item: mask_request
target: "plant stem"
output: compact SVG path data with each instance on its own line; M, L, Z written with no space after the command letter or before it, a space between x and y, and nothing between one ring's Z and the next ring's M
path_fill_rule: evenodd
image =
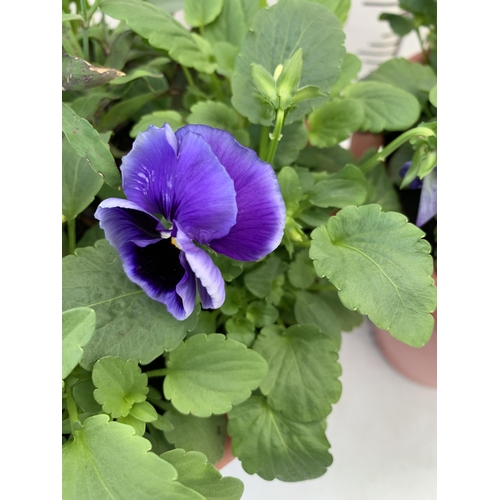
M194 88L198 88L197 87L191 74L188 68L184 66L181 65L182 70L184 74L189 85L190 86Z
M268 126L261 126L260 140L259 145L259 157L263 160L265 161L267 155L268 149L269 129L271 128Z
M219 80L214 71L214 73L211 74L211 78L213 83L214 91L219 101L223 101L224 100L224 96L222 90L221 84Z
M423 41L419 30L418 27L414 29L416 30L415 31L421 48L422 55L422 59L424 64L429 64L428 58L427 55L427 51L425 50Z
M163 368L165 369L159 369L146 372L142 372L144 373L149 377L147 378L158 377L167 376L167 368Z
M274 129L272 135L272 140L268 152L266 161L271 164L273 163L276 152L278 145L278 143L281 137L281 133L284 123L285 115L285 111L281 109L278 109Z
M89 22L93 15L96 11L100 4L100 0L95 0L93 5L91 6L89 11L88 14L88 18ZM104 20L104 16L103 14L103 18Z
M358 166L363 173L367 173L379 163L383 161L406 142L413 137L418 136L430 137L436 135L434 131L427 127L416 127L405 132L391 142L380 151Z
M72 387L71 387L66 388L67 399L66 397L67 405L67 409L69 414L69 418L71 423L77 422L79 421L78 414L78 408L72 394Z
M83 19L82 37L83 43L83 47L84 59L89 62L89 41L87 29L88 27L88 22L86 6L86 0L80 0L81 12Z
M69 247L69 254L73 254L75 253L76 243L76 219L74 218L72 219L67 221L67 228Z

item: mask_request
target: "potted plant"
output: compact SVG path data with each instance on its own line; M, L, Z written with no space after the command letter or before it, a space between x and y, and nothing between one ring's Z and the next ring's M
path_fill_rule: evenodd
M138 498L241 499L243 484L235 478L223 477L217 469L226 449L241 461L245 470L269 480L298 481L320 477L332 463L324 421L341 395L340 334L362 323L364 315L407 345L423 346L431 336L436 297L432 276L433 261L423 232L400 213L395 189L382 164L388 149L358 160L338 144L358 130L406 130L401 137L431 144L437 134L433 123L418 124L420 105L410 93L381 82L355 82L359 60L345 51L342 24L347 18L349 3L283 0L268 8L261 0L184 1L184 17L190 29L175 20L166 3L134 0L63 2L63 498ZM107 18L119 21L112 28Z

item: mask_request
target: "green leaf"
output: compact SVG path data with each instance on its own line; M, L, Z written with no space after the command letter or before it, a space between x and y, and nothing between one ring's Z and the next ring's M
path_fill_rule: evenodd
M320 108L312 112L308 117L309 129L309 139L312 145L322 148L333 146L341 142L350 137L352 133L358 130L363 122L364 116L363 106L357 101L352 99L344 99L327 103Z
M63 91L77 91L104 85L119 77L123 76L125 73L112 68L104 68L95 66L80 58L63 53L62 58L62 85Z
M364 114L364 119L359 131L369 131L373 133L378 133L384 130L389 131L394 131L405 130L411 127L418 119L420 115L420 107L419 103L415 97L407 92L388 84L371 81L367 82L358 82L347 87L344 92L345 97L356 100L363 106Z
M255 326L259 328L268 325L273 324L277 319L279 315L279 312L277 308L270 304L268 304L263 301L253 301L248 305L247 309L246 316Z
M183 413L192 413L197 416L208 417L213 413L218 414L226 413L235 405L240 403L249 397L252 390L256 388L267 371L267 364L259 354L246 348L242 343L226 339L224 335L216 334L207 335L199 334L188 339L170 354L164 386L165 397L171 400L176 409Z
M222 10L224 0L210 0L210 2L206 2L206 0L185 0L184 11L185 20L190 26L195 27L205 26L215 20Z
M396 189L393 183L388 176L385 164L380 163L366 174L368 181L369 192L365 204L379 204L385 212L390 211L401 212L401 207Z
M111 85L124 85L130 82L138 79L147 77L152 78L163 78L163 73L154 72L147 68L137 68L124 75L110 82Z
M152 125L161 128L167 122L174 132L179 128L183 126L184 122L182 116L176 111L169 110L167 111L156 111L150 114L145 115L135 124L130 133L130 137L135 138L139 132L144 132Z
M103 410L114 418L128 415L134 403L145 402L148 391L147 385L148 381L147 375L142 373L136 361L132 360L125 360L119 357L103 357L94 364L92 371L92 380L96 388L94 392L94 396L97 402L103 406Z
M324 474L328 466L332 463L333 459L328 450L330 446L325 435L322 422L298 423L291 420L271 407L263 396L253 396L245 402L237 406L228 414L229 420L228 431L232 438L232 451L242 461L242 465L245 471L250 474L256 473L266 480L279 479L283 481L293 482L316 478Z
M178 475L177 481L182 484L198 492L207 500L239 500L242 496L244 487L242 482L239 479L231 477L223 477L216 467L207 461L207 457L201 453L194 451L187 452L182 449L177 449L162 454L161 457L176 468Z
M173 429L167 431L165 435L170 442L175 444L176 448L181 448L187 451L196 451L204 453L212 464L217 463L223 456L226 438L226 428L227 424L225 416L221 415L213 415L210 417L202 418L191 415L185 415L172 408L166 414L166 416L173 426Z
M293 168L285 166L281 170L278 175L278 179L281 191L286 207L286 213L291 216L292 216L299 207L300 200L303 198L302 188L298 174Z
M347 52L342 62L341 72L340 76L338 80L332 88L330 93L332 97L337 96L342 90L356 79L362 67L362 63L360 59L355 55Z
M301 150L306 147L308 139L308 132L303 122L298 121L284 127L282 131L283 136L279 142L278 145L275 158L273 163L279 168L279 167L293 164L298 157Z
M100 5L102 11L107 15L113 18L125 21L132 30L147 40L155 48L167 51L172 59L187 67L192 67L201 72L211 74L215 69L216 65L200 47L195 36L174 19L171 15L164 10L150 3L139 0L103 0Z
M286 271L287 266L282 260L275 255L271 255L255 268L249 271L244 274L244 282L249 291L259 298L263 298L267 297L271 294L273 282L276 277Z
M64 500L85 500L106 499L135 500L142 498L165 500L174 498L178 500L204 500L203 496L175 481L177 473L174 467L153 453L148 452L151 448L151 442L135 434L131 426L115 422L109 422L108 415L97 415L86 419L81 430L74 432L74 439L64 444L62 458L63 495Z
M65 379L78 364L83 356L83 347L88 344L95 332L96 320L95 312L91 308L81 307L68 310L62 314L62 379Z
M341 332L349 331L363 322L363 316L357 312L347 309L340 300L336 291L322 291L313 293L304 290L296 292L296 301L294 307L294 313L299 324L310 324L314 325L320 329L320 331L332 338L336 343L338 349L340 348L341 340Z
M116 418L118 422L131 426L134 430L135 434L139 436L143 436L145 432L146 428L145 422L136 418L130 414L126 415L128 416Z
M134 359L143 364L149 363L165 351L175 349L186 335L187 330L192 329L197 318L195 314L181 322L172 317L166 310L164 305L147 297L143 290L128 279L123 270L121 262L115 249L105 239L97 242L95 247L77 249L76 254L63 258L63 310L84 306L93 308L97 314L96 332L92 340L85 348L81 365L89 370L96 360L107 355L119 356L125 359Z
M297 160L297 164L309 168L314 171L336 172L342 169L347 164L354 164L355 160L351 152L338 145L331 148L320 149L315 147L308 147L302 150Z
M100 138L98 133L88 121L80 117L66 104L62 102L62 129L68 140L80 157L86 159L90 165L104 180L108 184L114 187L121 187L121 179L119 171L111 154L108 147Z
M347 18L350 8L351 4L351 0L308 0L308 1L321 4L327 8L338 18L342 25L346 22Z
M324 419L331 411L331 405L337 402L341 393L342 386L338 378L341 374L341 367L337 362L339 345L335 340L321 332L314 325L295 325L285 330L281 327L273 325L262 329L252 348L264 357L269 365L269 371L260 384L260 388L263 394L267 395L267 402L274 410L278 410L295 422L309 422Z
M102 407L99 403L96 402L93 394L95 389L95 387L91 379L81 380L82 381L77 382L73 388L73 396L78 406L85 412L93 414L101 413Z
M81 15L77 14L73 14L63 13L62 16L62 22L66 21L70 21L75 20L83 21L83 19Z
M403 37L412 31L415 27L413 19L401 15L390 13L382 13L379 18L380 20L384 21L388 21L392 31L399 37Z
M309 196L309 200L313 205L325 208L330 207L343 208L350 205L361 205L365 200L367 195L366 182L366 178L359 168L352 165L346 165L343 169L325 179L318 182L311 191Z
M214 22L205 27L204 35L214 46L220 42L231 44L236 50L237 54L245 35L251 25L256 13L259 9L259 0L232 0L225 1L221 13Z
M79 156L67 139L63 138L62 151L62 212L67 220L72 220L80 213L89 206L99 191L104 181L100 175L91 168L86 159Z
M433 86L429 93L429 100L433 106L435 106L437 109L437 84Z
M305 289L311 286L316 279L316 274L311 260L308 255L308 250L302 250L296 254L294 260L290 263L287 275L290 282L294 287L301 289ZM300 323L310 323L301 321Z
M158 415L156 411L152 405L146 401L142 401L144 402L135 403L130 410L130 415L141 421L146 422L152 422L158 419Z
M251 78L252 63L261 64L270 74L274 74L276 67L292 57L299 47L302 49L303 65L299 88L310 85L318 87L320 92L327 94L340 75L340 65L345 52L343 44L344 36L339 22L333 14L321 5L312 4L296 0L288 0L259 11L255 17L251 31L248 31L242 45L240 55L236 58L235 71L231 83L233 94L232 102L237 111L254 123L270 126L274 117L270 106L260 100L254 93L254 85ZM287 115L287 124L300 119L314 108L319 106L327 100L326 96L302 102Z
M428 92L421 90L424 85L432 87L436 82L436 76L430 67L416 62L411 62L404 58L393 58L383 63L372 73L368 76L367 81L373 81L392 85L413 95L419 102L422 107L428 101Z
M186 120L190 124L202 124L225 130L231 133L235 138L239 142L247 146L249 145L249 137L247 132L241 129L240 117L234 109L221 102L209 101L196 103L191 109L191 113Z
M221 74L230 80L234 71L234 67L236 58L239 52L239 48L226 42L216 42L213 47L213 51L214 55L217 65L217 73Z
M328 221L328 225L313 230L310 253L318 276L328 278L339 291L339 297L347 308L366 314L380 328L388 331L396 338L414 347L421 347L430 339L434 322L430 313L436 308L436 291L432 277L433 265L429 243L423 239L424 233L414 225L410 224L402 214L391 212L383 213L378 205L368 205L360 207L348 207L340 211Z

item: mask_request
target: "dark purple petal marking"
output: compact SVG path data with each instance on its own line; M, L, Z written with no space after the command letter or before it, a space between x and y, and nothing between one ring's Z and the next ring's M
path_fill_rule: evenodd
M216 251L232 258L245 261L258 260L274 250L279 244L283 236L285 221L285 206L276 176L271 166L258 158L254 151L240 145L228 132L202 125L188 125L177 130L176 135L181 143L190 131L201 135L210 146L213 152L233 180L236 193L237 213L236 223L226 236L214 238L209 244Z
M224 303L225 297L225 285L220 271L206 252L194 244L189 237L184 234L182 228L177 226L177 233L176 240L181 248L190 267L197 279L202 307L214 309L220 307Z
M422 226L437 214L437 172L436 168L423 178L422 187L416 223L418 227Z

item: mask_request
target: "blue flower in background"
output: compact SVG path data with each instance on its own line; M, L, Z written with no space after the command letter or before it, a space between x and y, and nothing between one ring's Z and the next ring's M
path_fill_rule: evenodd
M418 227L422 226L435 216L437 215L437 166L422 179L416 178L409 184L408 188L414 190L421 189L417 218L415 223ZM400 176L403 177L411 166L411 162L409 161L404 163L399 172Z
M210 257L198 244L207 245L217 252L238 260L246 261L257 260L272 252L281 242L285 223L285 207L276 176L271 166L259 159L254 151L240 145L228 132L201 125L186 125L175 132L166 124L161 128L150 126L146 132L138 134L130 153L124 157L121 165L123 188L127 200L112 198L103 200L95 214L108 240L118 251L125 271L130 280L142 287L148 296L166 305L167 310L177 319L182 320L191 314L194 308L197 288L203 308L219 308L225 300L224 279Z

